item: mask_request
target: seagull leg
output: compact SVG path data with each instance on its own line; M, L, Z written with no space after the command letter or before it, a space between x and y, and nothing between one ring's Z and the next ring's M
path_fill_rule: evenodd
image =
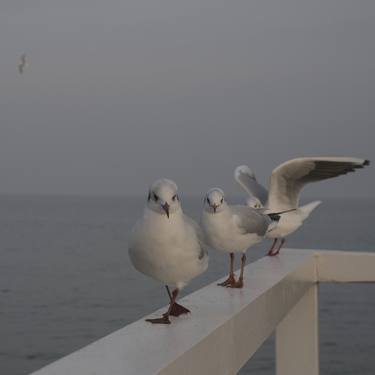
M190 312L190 310L181 305L176 302L175 302L172 307L171 312L170 310L170 315L173 316L177 317L183 314L191 313ZM173 297L167 284L166 286L165 286L170 299L171 302Z
M161 318L150 319L146 319L146 321L151 323L154 324L171 324L171 320L170 322L169 317L171 314L171 312L175 303L179 290L176 288L172 293L169 307L166 313L165 312Z
M234 269L234 253L230 253L230 270L228 278L223 282L218 284L220 286L226 286L234 284L236 282L235 278Z
M280 251L280 250L284 244L285 243L285 239L283 237L280 242L280 244L276 252L271 255L273 256L278 255Z
M273 251L275 247L277 240L277 238L275 238L273 243L267 254L267 256L273 256Z
M243 288L244 282L243 284L243 279L244 269L246 261L246 254L243 254L241 258L241 266L240 275L239 280L234 283L227 285L227 287L234 288Z

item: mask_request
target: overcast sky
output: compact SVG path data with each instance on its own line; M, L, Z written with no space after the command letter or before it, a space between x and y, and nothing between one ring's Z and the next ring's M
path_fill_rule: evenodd
M0 192L17 193L144 194L149 184L157 177L169 177L175 180L184 194L203 194L209 187L220 186L231 194L240 192L232 177L234 166L247 163L256 171L259 179L264 183L273 168L289 158L314 155L335 155L364 157L375 160L375 0L261 0L255 1L181 0L0 0ZM373 166L355 174L316 184L307 193L316 197L375 197L375 180ZM25 52L30 65L21 76L17 70L18 58Z

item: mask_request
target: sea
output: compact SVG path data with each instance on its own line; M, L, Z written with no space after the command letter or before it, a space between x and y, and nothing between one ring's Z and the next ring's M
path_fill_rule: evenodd
M128 260L127 241L132 226L143 210L145 198L133 196L86 196L0 195L0 375L24 375L64 356L142 317L167 304L167 297L162 286L134 270ZM341 375L350 374L375 375L375 283L356 284L322 284L319 291L320 337L320 366L322 375ZM373 252L375 248L375 200L344 200L326 199L313 213L304 226L288 238L285 246L291 248L344 250ZM270 337L239 373L269 375L275 373L274 338ZM227 255L211 251L209 270L196 279L183 291L185 295L225 275L228 267ZM184 211L197 220L203 203L201 197L182 197ZM266 254L271 241L265 241L248 250L248 262L252 262Z

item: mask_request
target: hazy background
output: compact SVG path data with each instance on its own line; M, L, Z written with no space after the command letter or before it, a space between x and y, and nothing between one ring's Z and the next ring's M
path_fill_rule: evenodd
M375 87L375 2L371 0L281 0L243 1L197 0L182 1L130 0L1 0L0 8L0 193L127 194L143 194L154 178L165 176L175 179L185 194L201 194L213 185L219 185L232 194L240 191L232 180L232 170L237 164L248 163L263 182L274 166L289 158L305 155L350 155L375 159L374 143ZM311 194L324 197L374 197L374 178L370 168L354 175L316 185L310 189ZM30 65L21 76L17 70L18 58L25 52Z
M165 291L160 285L136 272L128 261L127 250L128 232L141 212L148 186L154 179L163 176L173 178L179 184L184 210L195 218L199 217L204 192L211 186L220 186L235 200L244 197L232 177L234 166L246 163L256 171L260 181L264 182L273 168L289 158L312 155L344 155L362 157L375 161L375 0L257 0L243 1L200 0L0 0L0 360L1 374L23 375L63 356L145 315L166 303ZM297 233L287 239L287 247L374 251L375 179L372 166L354 174L313 185L303 195L303 201L322 198L324 202ZM374 374L375 284L364 285L324 285L320 287L321 366L323 375ZM210 267L206 273L192 282L182 293L188 293L223 276L227 272L228 260L225 254L211 252ZM267 375L274 373L274 347L271 339L240 372ZM268 240L248 251L251 262L265 254L270 244ZM20 76L17 67L23 52L30 64Z

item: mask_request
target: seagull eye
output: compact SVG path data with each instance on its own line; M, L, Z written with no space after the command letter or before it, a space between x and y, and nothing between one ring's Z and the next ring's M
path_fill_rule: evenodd
M176 201L176 198L178 201L178 197L177 194L173 196L172 199L174 201Z
M222 205L224 198L221 198L221 201L220 201Z
M153 192L153 197L155 201L158 201L159 199L159 197L154 193Z
M210 199L207 197L206 199L208 204L210 205Z

